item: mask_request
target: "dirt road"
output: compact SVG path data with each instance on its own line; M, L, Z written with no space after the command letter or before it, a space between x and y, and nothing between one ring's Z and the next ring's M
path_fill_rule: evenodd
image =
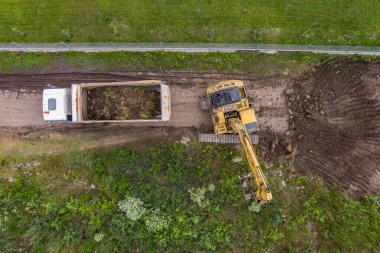
M25 125L39 126L44 125L42 114L40 113L42 109L42 95L40 91L36 91L32 92L28 90L22 90L18 92L14 91L7 90L3 90L0 94L0 126L27 126Z
M260 121L261 129L270 129L273 131L281 133L285 132L288 124L287 119L285 99L283 93L290 80L285 78L270 77L262 78L252 77L248 75L235 75L186 73L125 72L125 73L94 74L82 73L65 73L49 74L27 75L4 75L0 76L0 87L3 91L3 95L0 95L1 108L0 111L0 126L40 126L44 125L41 112L42 96L41 97L43 87L48 83L52 83L58 87L69 87L71 82L93 82L150 79L157 79L165 81L169 84L172 96L172 116L170 122L159 122L154 124L154 126L161 127L165 126L176 127L183 127L208 128L211 124L208 112L200 110L199 105L200 98L204 93L205 89L208 85L221 80L236 78L244 79L247 83L248 91L261 106ZM152 123L146 124L139 123L129 124L131 126L152 126Z
M67 73L0 75L0 104L0 126L5 127L28 126L32 129L47 125L42 121L41 106L41 89L49 82L61 87L68 87L70 83L81 82L156 79L166 81L170 86L172 97L172 121L153 124L130 124L129 127L168 127L172 129L191 128L201 132L212 132L209 113L199 109L199 101L207 85L226 79L239 79L245 81L248 91L261 106L261 111L258 116L260 128L267 141L260 142L260 150L268 150L274 133L296 147L297 153L295 157L296 167L302 173L320 176L330 183L336 184L348 194L353 197L380 192L380 63L355 62L342 60L330 61L299 77L291 78L284 76L261 77L253 75L230 75L210 73L170 72L130 72L108 73ZM100 129L109 125L79 126L88 129ZM63 125L67 128L79 127L72 125ZM111 125L114 129L122 125ZM281 144L276 148L281 149Z

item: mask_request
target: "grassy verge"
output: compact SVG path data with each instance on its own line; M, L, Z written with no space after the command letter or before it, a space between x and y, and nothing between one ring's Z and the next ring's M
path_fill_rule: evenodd
M81 68L90 67L99 71L124 71L128 70L145 71L167 71L171 70L184 71L214 72L235 73L269 74L289 74L300 73L311 66L314 65L327 56L301 53L279 53L274 55L255 53L196 53L162 52L113 52L91 53L72 52L58 53L31 53L9 52L0 52L0 72L7 73L16 71L33 70L41 71L41 69L50 70L57 68L62 68L63 65L76 71Z
M188 71L205 72L238 73L271 75L280 74L284 75L293 74L299 74L324 61L338 58L343 59L373 61L379 61L379 57L371 56L348 55L343 56L294 52L284 52L273 54L250 52L228 53L193 53L171 52L155 51L153 52L101 52L95 53L73 52L51 53L17 52L0 52L0 73L21 72L25 73L25 71L34 72L63 71L77 71L83 69L88 72L133 71Z
M291 161L282 161L266 170L273 191L274 201L266 206L255 205L244 201L237 178L247 167L246 163L232 163L233 158L243 155L228 145L201 145L193 142L186 146L177 142L164 141L148 147L121 147L104 150L69 153L52 156L36 156L37 163L26 163L19 166L5 158L1 160L0 199L0 248L5 252L21 251L46 252L150 252L158 251L167 252L190 251L302 252L316 249L320 252L355 252L372 249L379 250L380 232L379 197L366 197L358 201L348 199L337 189L326 186L320 181L298 176L294 172Z
M243 0L233 1L200 1L192 0L184 2L171 0L165 1L134 0L130 1L65 1L53 0L46 2L20 0L14 1L2 0L0 14L0 41L109 41L132 41L136 42L149 41L196 42L266 43L321 44L358 45L380 45L380 34L378 30L380 23L380 7L377 0L363 0L353 1L349 0L335 1L328 0L314 1L294 0L262 1L258 0L252 1Z
M0 132L0 160L6 160L13 163L24 163L36 157L42 157L52 155L57 155L63 153L73 153L82 151L95 149L101 147L105 148L106 147L122 145L130 143L134 143L138 141L142 142L147 139L158 137L162 136L163 133L153 131L149 132L145 130L143 136L140 130L125 129L127 130L118 129L116 132L115 129L111 130L104 129L100 132L96 132L86 131L87 132L73 130L67 133L48 130L39 131L25 138L25 137L14 136Z

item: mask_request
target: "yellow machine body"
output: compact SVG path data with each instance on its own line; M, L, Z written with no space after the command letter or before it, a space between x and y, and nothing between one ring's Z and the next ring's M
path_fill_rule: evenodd
M230 117L229 116L233 117L233 114L238 114L243 124L246 125L249 133L253 133L258 131L257 124L257 120L255 112L249 102L244 84L241 80L230 80L226 81L220 82L207 88L206 95L210 97L212 106L211 110L211 114L215 133L218 134L235 133L231 126L230 127L226 119ZM221 97L220 102L222 103L218 103L216 95ZM233 92L232 97L227 97L230 95L231 91Z
M219 135L224 134L238 134L249 164L257 189L254 195L256 202L265 203L272 201L272 194L269 188L267 179L264 175L262 170L251 140L250 135L258 132L257 120L255 112L252 104L249 100L244 83L239 80L230 80L217 83L207 88L206 95L210 100L211 108L211 116L214 127L215 134Z

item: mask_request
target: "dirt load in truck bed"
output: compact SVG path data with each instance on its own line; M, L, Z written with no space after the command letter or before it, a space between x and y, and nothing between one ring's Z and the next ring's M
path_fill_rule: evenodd
M118 86L114 87L100 87L87 90L87 104L88 120L117 120L140 119L151 119L160 114L160 92L151 87Z

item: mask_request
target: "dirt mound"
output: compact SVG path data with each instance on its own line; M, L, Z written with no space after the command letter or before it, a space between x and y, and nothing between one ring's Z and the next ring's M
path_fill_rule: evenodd
M286 90L290 119L290 134L297 145L297 151L296 162L297 168L305 172L316 173L330 182L338 185L351 196L355 197L378 192L380 188L380 69L380 63L355 62L343 60L339 61L328 61L296 82L292 87Z
M118 86L116 87L101 87L93 89L87 91L87 100L88 120L117 120L140 119L150 119L160 114L160 92L148 87L144 87Z

